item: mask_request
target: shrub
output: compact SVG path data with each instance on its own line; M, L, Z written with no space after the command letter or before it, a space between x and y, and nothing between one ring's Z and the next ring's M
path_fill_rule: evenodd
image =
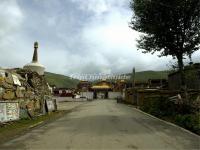
M200 134L200 117L198 112L197 114L193 114L181 115L176 115L175 119L175 123L189 130L198 134Z
M143 106L140 108L144 111L151 114L159 117L164 116L174 115L175 111L175 105L171 102L165 97L147 97L149 98L145 98L143 105Z
M164 118L173 122L180 126L200 135L200 114L199 112L195 113L191 110L193 109L191 106L183 104L181 105L177 105L173 103L175 102L169 101L170 100L166 97L162 97L158 96L156 97L149 97L144 99L143 106L141 106L141 110L158 117L160 118Z

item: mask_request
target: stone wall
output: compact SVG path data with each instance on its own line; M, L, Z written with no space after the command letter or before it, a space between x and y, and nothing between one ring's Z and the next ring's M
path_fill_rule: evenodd
M117 99L118 97L122 97L122 92L108 92L108 98L111 99Z
M92 98L93 100L94 94L93 92L80 92L80 94L82 97L86 97L86 98L91 100Z
M44 96L47 95L51 95L51 93L49 89L49 87L44 77L45 76L40 76L38 73L23 69L0 69L0 101L18 101L20 105L20 110L25 110L27 111L29 116L34 116L44 112Z

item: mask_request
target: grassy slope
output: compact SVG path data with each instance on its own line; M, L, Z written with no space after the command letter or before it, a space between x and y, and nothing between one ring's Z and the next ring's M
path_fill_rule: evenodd
M51 73L47 72L45 72L45 77L47 81L50 85L55 85L60 88L75 88L77 84L79 81L74 79L71 79L70 77L58 74Z
M46 72L45 71L45 75L46 79L50 85L56 85L57 87L64 88L62 87L69 88L75 88L77 84L79 81L63 75L57 74ZM136 81L148 81L148 79L158 79L162 78L167 79L168 73L167 71L144 71L140 72L136 72ZM129 73L128 75L130 75Z
M148 81L148 79L162 79L160 78L165 79L167 79L169 72L167 71L143 71L141 72L136 72L136 76L135 77L136 81Z
M33 119L24 119L16 121L6 123L4 126L0 126L0 145L9 140L10 139L11 139L17 135L27 132L32 128L40 124L44 124L50 122L50 121L54 121L58 118L63 116L66 112L67 111L58 111L56 112L40 116ZM0 148L1 150L1 146Z

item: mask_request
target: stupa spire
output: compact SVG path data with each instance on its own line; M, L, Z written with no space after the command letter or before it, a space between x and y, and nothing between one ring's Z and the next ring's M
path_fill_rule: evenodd
M38 62L38 50L37 52L38 48L38 42L35 42L34 45L34 54L33 55L32 62Z
M41 64L38 62L38 50L37 52L38 48L38 42L35 42L34 45L34 52L32 60L32 62L25 65L24 68L24 69L28 69L32 71L36 72L40 75L44 75L45 67Z

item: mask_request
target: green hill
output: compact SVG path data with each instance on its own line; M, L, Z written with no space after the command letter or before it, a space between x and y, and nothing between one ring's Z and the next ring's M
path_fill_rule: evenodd
M70 77L63 75L53 73L45 72L45 77L48 83L52 86L52 85L56 85L56 87L63 88L76 88L77 83L78 85L79 80L75 79L71 79ZM141 72L136 72L136 76L135 77L136 81L148 81L148 79L167 79L167 77L169 73L168 71L143 71ZM126 75L131 75L130 73Z
M170 71L144 71L140 72L136 72L136 73L135 77L136 81L148 81L148 79L167 79L169 72Z
M59 88L75 88L77 84L79 81L80 80L72 79L70 77L63 75L53 73L47 72L45 72L45 77L47 81L49 84L49 85L53 86L54 85Z

